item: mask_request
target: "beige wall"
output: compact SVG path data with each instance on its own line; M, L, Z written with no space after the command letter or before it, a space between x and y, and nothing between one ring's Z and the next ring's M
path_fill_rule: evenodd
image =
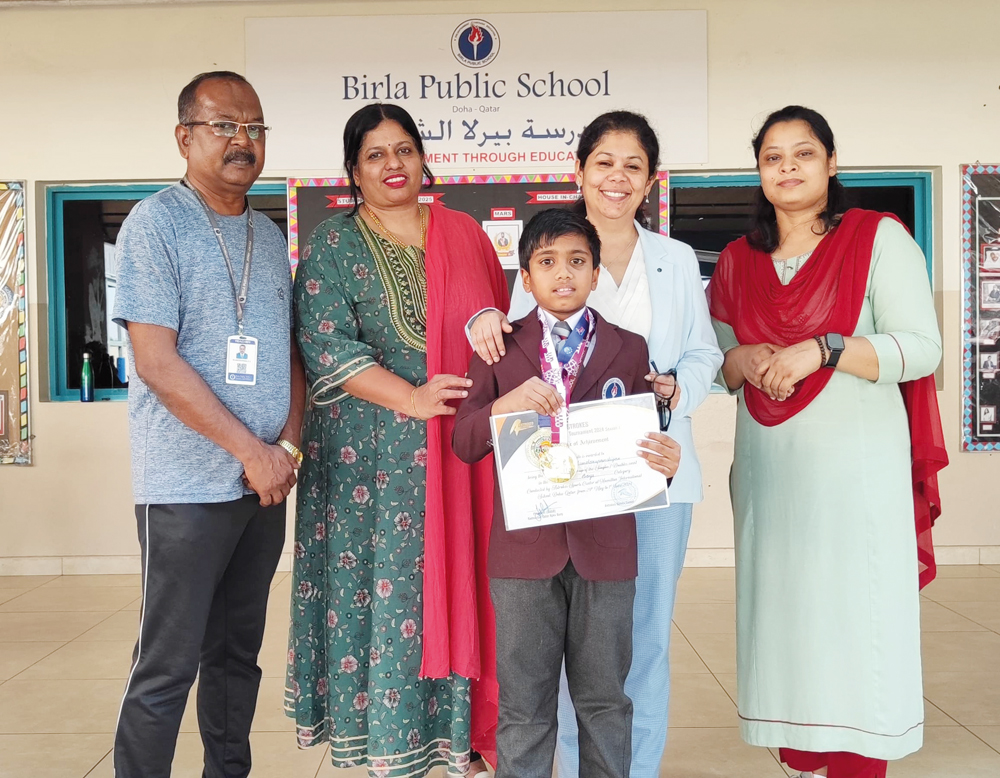
M193 73L216 68L244 69L243 19L248 15L384 14L647 9L704 7L709 11L709 170L750 168L749 136L768 110L798 101L825 112L838 136L842 167L916 166L933 170L937 187L935 268L945 336L942 409L953 464L942 477L946 512L936 536L947 561L1000 561L1000 534L996 494L997 462L993 455L960 453L960 162L1000 162L1000 48L968 43L981 30L993 29L1000 20L995 0L840 2L801 0L719 0L651 2L564 0L505 0L501 2L413 2L266 3L239 5L0 9L0 178L28 181L33 467L0 469L0 573L135 569L137 549L128 479L126 411L124 403L79 404L40 402L40 366L45 360L44 217L38 183L176 178L183 170L171 137L177 91ZM695 418L699 452L705 466L707 501L696 510L689 561L701 564L731 561L732 532L727 489L734 415L733 400L713 395ZM592 47L603 56L625 56L637 46L660 46L638 29L622 40L554 40L553 45ZM373 36L382 24L401 24L397 17L375 17L370 24ZM656 83L649 83L649 100L657 100ZM330 128L331 143L342 128Z

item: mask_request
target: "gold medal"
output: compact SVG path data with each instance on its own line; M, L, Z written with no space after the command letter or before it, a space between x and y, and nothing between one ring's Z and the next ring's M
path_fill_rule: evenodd
M555 483L565 483L573 479L577 473L578 465L576 457L568 445L563 444L555 445L550 444L543 466L547 471L548 479Z

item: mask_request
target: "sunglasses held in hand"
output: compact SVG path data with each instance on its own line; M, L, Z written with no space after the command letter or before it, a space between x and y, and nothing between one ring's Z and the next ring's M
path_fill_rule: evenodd
M660 431L665 433L668 429L672 418L672 410L670 406L677 389L677 383L676 378L677 374L676 369L672 368L663 373L659 371L655 363L651 360L650 364L657 378L668 376L673 378L669 395L661 395L655 391L655 383L656 379L654 379L654 393L656 394L657 408L659 416Z

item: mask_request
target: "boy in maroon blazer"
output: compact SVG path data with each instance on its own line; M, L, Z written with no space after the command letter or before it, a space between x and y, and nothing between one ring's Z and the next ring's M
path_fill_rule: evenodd
M491 593L496 614L497 674L500 689L496 778L548 778L551 774L556 739L559 680L563 659L580 729L580 775L589 778L628 778L632 706L623 688L631 663L632 611L637 564L634 516L629 514L507 532L497 484L488 563ZM585 305L600 273L600 242L594 227L582 216L566 209L549 209L538 214L527 224L519 244L522 282L538 305L504 337L506 357L490 366L473 354L468 377L474 382L459 410L453 436L453 451L466 462L476 462L492 452L490 415L532 410L557 422L562 401L556 382L569 387L570 402L594 400L617 387L631 394L649 392L647 344L639 335L614 327ZM649 465L669 478L675 473L681 456L678 444L661 433L652 431L636 448Z

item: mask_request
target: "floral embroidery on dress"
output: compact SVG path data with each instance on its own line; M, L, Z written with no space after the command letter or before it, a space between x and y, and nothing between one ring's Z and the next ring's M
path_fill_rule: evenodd
M427 452L426 425L419 421L340 392L329 400L309 405L303 440L306 455L299 479L285 710L295 721L300 746L329 742L335 767L366 765L370 778L417 778L444 764L450 777L467 775L469 762L469 682L463 678L429 679L418 677L422 654L423 530ZM422 256L388 251L377 263L357 221L333 216L314 231L297 271L295 292L297 335L310 386L337 385L377 363L414 384L426 381L425 328L425 286ZM384 281L405 264L402 283Z

